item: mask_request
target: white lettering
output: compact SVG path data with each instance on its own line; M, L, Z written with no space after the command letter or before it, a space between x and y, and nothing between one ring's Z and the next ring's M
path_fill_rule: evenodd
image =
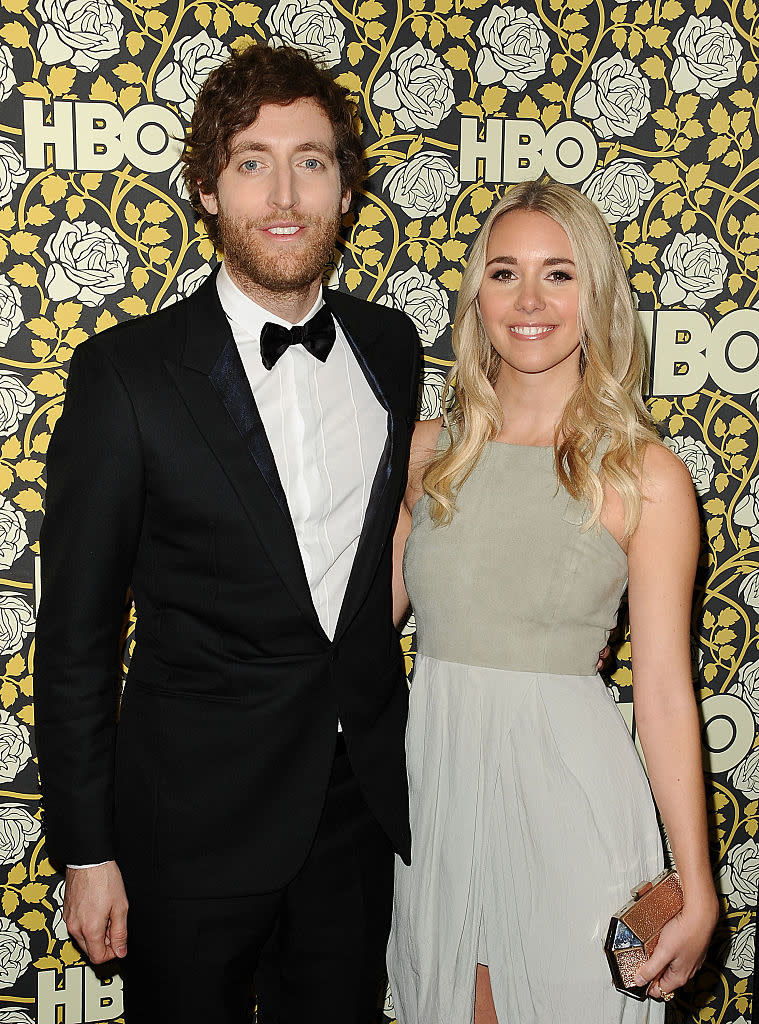
M61 988L56 986L58 972L54 969L40 970L37 975L37 1024L55 1024L58 1020L58 1008L63 1008L62 1024L82 1024L83 996L82 967L72 967L64 970Z
M696 393L705 383L708 373L705 352L707 339L710 333L710 326L706 318L699 312L664 310L655 312L652 335L652 394L680 396Z
M116 106L105 102L77 103L76 118L76 158L77 168L104 172L116 169L124 159L124 149L119 136L123 121L120 111Z
M559 121L548 131L543 149L545 170L553 178L566 184L576 184L584 180L595 168L597 160L597 146L595 138L590 129L584 124L573 121Z
M59 985L59 973L54 969L39 970L37 974L37 1024L83 1024L96 1024L114 1020L123 1014L123 992L121 979L117 976L100 979L90 967L76 966L65 968Z
M504 120L503 147L503 175L501 180L505 182L515 182L529 180L539 177L544 167L542 151L546 138L543 128L537 121L526 119Z
M176 115L167 108L154 104L148 104L135 107L124 118L122 133L124 149L127 160L144 171L156 173L164 171L175 165L179 159L182 149L184 133L182 125Z
M712 329L706 316L698 311L676 310L640 311L640 318L651 352L651 395L682 396L696 393L706 384L708 377L719 389L732 394L747 394L759 390L759 310L740 309L733 311L718 321Z
M180 157L184 132L179 118L169 109L155 104L145 104L134 107L124 116L115 105L103 102L54 101L52 122L45 125L42 100L24 100L24 117L25 163L28 169L47 167L46 144L54 148L52 165L57 169L100 172L115 170L125 159L140 170L153 173L165 171L174 166Z
M748 393L759 389L759 309L736 309L725 316L714 326L707 352L709 373L717 386L728 393Z
M538 178L545 169L555 180L575 185L589 175L596 166L598 154L597 142L589 128L576 121L560 121L546 133L539 122L529 119L486 118L484 124L484 139L479 139L479 123L476 118L462 117L460 121L459 176L460 183L478 181L478 160L485 160L483 181L510 183Z
M86 967L84 975L84 1024L96 1024L103 1021L112 1021L123 1013L123 988L121 980L118 976L101 979L91 970Z
M25 163L27 168L43 168L47 165L45 149L48 144L54 148L54 166L63 170L74 170L73 102L58 100L53 102L52 119L50 124L44 123L44 106L42 100L26 99L23 101L24 123Z
M460 166L459 175L460 181L478 181L478 160L483 159L485 163L483 180L487 182L500 182L503 145L503 121L496 119L487 119L485 126L485 141L478 141L478 118L462 117L460 128Z

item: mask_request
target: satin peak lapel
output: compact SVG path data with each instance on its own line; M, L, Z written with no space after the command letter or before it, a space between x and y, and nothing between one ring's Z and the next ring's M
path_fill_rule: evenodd
M192 417L225 471L266 551L288 590L303 613L318 631L323 633L313 603L288 505L265 430L228 322L219 302L213 275L187 302L187 336L182 366L166 363Z
M335 641L341 636L357 612L375 574L378 562L391 527L394 514L397 510L394 500L404 468L399 453L400 430L406 424L391 400L388 384L393 368L387 365L381 333L369 315L357 317L357 311L365 312L333 290L324 289L325 301L342 329L373 392L388 414L388 434L372 485L357 549L337 623Z

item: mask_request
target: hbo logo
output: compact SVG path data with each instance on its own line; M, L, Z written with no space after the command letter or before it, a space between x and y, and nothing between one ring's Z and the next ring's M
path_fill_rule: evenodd
M486 118L484 129L484 139L478 139L478 119L462 116L460 124L459 182L472 182L478 180L478 161L484 161L484 181L510 183L537 178L546 170L555 180L568 184L576 184L585 179L595 168L597 161L597 143L588 126L571 120L558 122L546 133L539 122L529 119Z
M640 319L651 349L651 394L667 396L689 395L701 390L709 377L718 388L730 394L746 394L759 390L759 309L737 309L722 317L713 327L701 312L682 310L639 311Z
M52 103L52 121L45 124L43 101L26 99L23 104L24 118L25 163L27 168L46 168L45 150L48 145L54 148L54 167L59 170L108 171L116 169L125 159L138 169L148 172L164 172L178 162L184 130L179 118L167 108L154 104L137 105L124 116L115 105L105 102L77 102L57 100Z

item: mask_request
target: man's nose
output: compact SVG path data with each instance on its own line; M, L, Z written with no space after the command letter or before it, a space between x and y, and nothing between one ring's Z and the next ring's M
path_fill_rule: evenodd
M298 201L296 182L293 172L290 167L276 169L271 181L270 201L273 206L283 210L291 209Z

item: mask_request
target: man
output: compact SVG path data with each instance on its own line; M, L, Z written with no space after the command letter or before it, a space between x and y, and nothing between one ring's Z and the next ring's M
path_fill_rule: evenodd
M196 208L226 255L223 267L188 299L81 345L72 359L66 403L49 450L47 514L41 539L43 578L36 661L37 729L49 851L68 867L64 916L70 931L95 964L127 952L125 992L128 1024L163 1021L239 1023L249 1018L251 974L258 963L259 1020L302 1024L317 1010L344 1024L369 1023L377 1006L391 906L393 847L407 861L410 853L403 739L407 696L397 635L391 624L391 536L403 487L417 395L418 341L409 319L400 313L321 288L322 274L363 166L346 92L297 50L252 46L211 73L197 100L184 173ZM137 608L136 646L116 728L118 652L128 588Z

